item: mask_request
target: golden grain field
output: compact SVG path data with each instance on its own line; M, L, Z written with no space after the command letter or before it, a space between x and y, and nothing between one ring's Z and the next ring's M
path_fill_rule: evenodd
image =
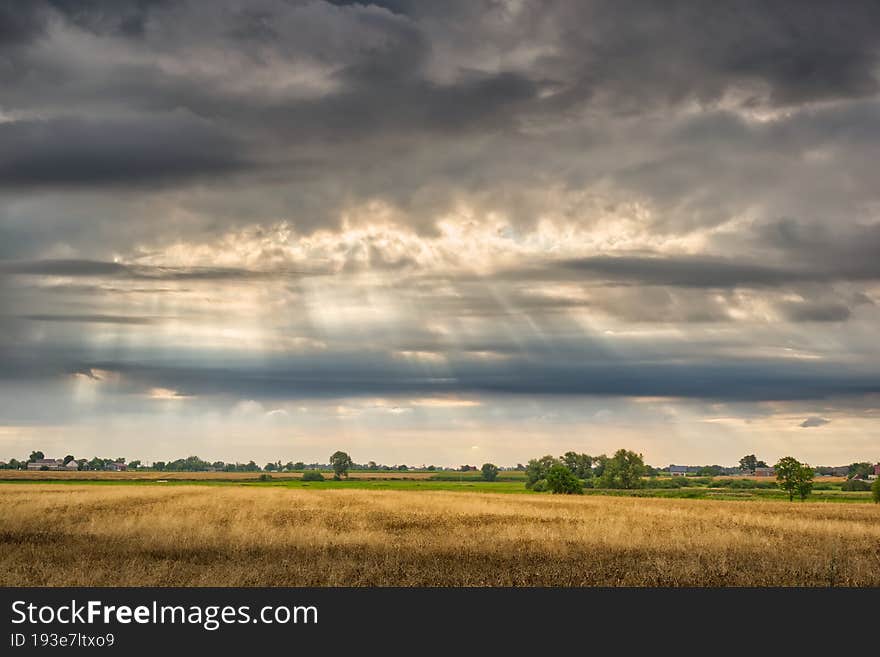
M363 490L295 490L283 488L180 486L173 487L28 484L1 484L0 489L0 585L351 586L595 586L825 586L829 585L880 586L880 506L865 504L745 502L610 497L572 497Z

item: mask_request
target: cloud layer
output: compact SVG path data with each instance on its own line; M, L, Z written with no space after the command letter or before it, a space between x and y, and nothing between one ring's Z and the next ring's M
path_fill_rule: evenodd
M598 423L592 403L626 403L605 421L599 452L629 436L657 398L680 406L675 432L650 449L659 459L691 449L704 461L737 459L761 421L770 442L782 427L824 427L806 454L864 458L850 423L875 421L880 365L876 339L880 293L880 226L875 165L880 147L880 13L875 3L749 2L724 7L704 3L552 2L252 2L38 1L0 10L0 386L8 393L0 419L16 449L30 440L22 426L50 426L62 434L88 423L120 426L120 440L143 441L149 426L174 420L192 436L218 431L210 419L241 403L277 404L275 419L294 433L297 403L308 406L317 431L337 436L357 405L363 431L390 427L439 459L476 432L497 446L523 440L511 459L524 459L550 417L562 435L587 433ZM705 434L704 423L731 433L726 443L675 436ZM404 447L391 440L374 446L387 461ZM457 402L408 407L407 398ZM227 435L223 449L237 450L246 440ZM523 399L534 405L532 416L517 415Z

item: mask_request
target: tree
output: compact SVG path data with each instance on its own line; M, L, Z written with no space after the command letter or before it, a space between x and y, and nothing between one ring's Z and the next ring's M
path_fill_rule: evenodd
M740 466L742 470L747 471L754 472L757 466L757 460L755 455L751 454L743 457L739 461Z
M335 451L330 458L330 465L332 466L334 473L334 478L338 479L348 476L348 470L352 467L353 463L351 458L347 453L340 451Z
M293 463L293 470L304 470L305 468L305 463L301 461L300 461Z
M812 493L813 484L814 470L807 464L803 464L800 471L797 486L797 492L802 502Z
M583 486L580 479L563 463L555 463L549 470L547 474L546 481L547 488L554 494L583 494Z
M801 463L792 457L788 456L783 458L774 466L777 473L777 479L779 486L789 494L789 500L792 501L796 493L803 500L812 492L813 469L807 465Z
M268 472L272 472L276 471L277 467L275 462L270 462L265 465L263 469Z
M880 504L880 478L876 478L871 486L872 498L874 502Z
M64 465L66 465L71 462L75 460L75 456L69 454L65 456L63 461Z
M498 467L496 465L489 463L484 463L481 467L482 477L485 481L489 482L496 481L499 471Z
M28 462L34 462L38 460L44 459L46 457L42 451L32 451L29 457Z
M546 455L538 459L533 459L529 461L526 467L526 488L531 489L536 482L546 479L549 472L552 467L560 462L551 455Z
M564 465L577 477L581 479L586 479L592 477L592 464L593 460L591 455L569 451L564 454L561 458Z
M594 477L601 477L604 473L605 468L608 458L604 453L598 456L593 458L593 463L592 472Z
M132 469L137 469L141 467L141 461L139 460L134 460L129 463L129 468Z
M607 459L604 465L603 472L599 482L599 486L605 488L633 489L642 487L642 477L647 474L642 455L625 449L619 449L612 457Z
M858 463L853 463L848 466L848 478L852 478L857 477L865 480L869 475L873 474L873 464L866 462L860 462Z

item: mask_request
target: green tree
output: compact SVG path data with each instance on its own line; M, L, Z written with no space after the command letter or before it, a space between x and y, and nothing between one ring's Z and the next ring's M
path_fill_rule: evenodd
M490 482L494 481L497 479L499 471L498 467L496 465L489 463L484 463L481 467L482 477L485 481Z
M752 455L747 455L740 459L739 463L742 470L747 471L753 472L757 466L757 459L755 455L751 454Z
M293 470L298 470L296 471L304 470L305 468L305 463L301 461L300 461L293 463Z
M859 462L857 463L853 463L848 466L848 478L858 477L862 479L867 479L868 475L873 474L873 464L866 462Z
M75 456L69 454L65 456L63 461L64 465L66 465L71 462L75 460Z
M34 462L38 460L44 459L46 457L42 451L32 451L28 459L28 462Z
M347 477L349 469L352 467L353 463L351 458L347 453L340 451L335 451L330 458L330 464L333 469L335 478Z
M531 489L537 481L546 479L551 467L560 463L557 459L550 455L546 455L538 459L533 459L529 461L526 467L526 488Z
M134 460L129 463L129 468L132 469L137 469L141 467L141 461L139 460Z
M880 503L880 477L876 478L871 486L872 498L875 503Z
M275 462L270 462L265 465L263 469L268 472L272 472L276 471L277 467Z
M601 477L604 473L605 467L609 458L604 454L602 454L593 458L592 474L594 478Z
M812 493L814 472L813 468L807 464L803 464L801 468L797 485L797 492L802 502Z
M546 481L547 488L554 494L583 494L583 486L580 479L563 463L555 463L549 470L547 474Z
M581 479L586 479L592 477L592 468L593 458L587 454L570 451L561 456L561 460L566 467L577 477Z
M798 495L803 500L812 492L813 470L810 466L801 463L793 457L788 456L782 458L774 467L777 474L777 479L779 486L789 494L790 501L793 501L794 495Z
M646 473L646 469L642 455L625 449L619 449L612 457L607 459L604 465L603 472L598 485L603 488L632 489L642 487L642 478Z

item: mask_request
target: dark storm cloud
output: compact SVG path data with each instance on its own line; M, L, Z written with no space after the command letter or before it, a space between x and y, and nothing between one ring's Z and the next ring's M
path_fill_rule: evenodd
M830 423L830 420L817 416L812 416L802 421L799 426L803 428L820 427Z
M232 361L223 366L205 363L177 364L148 364L140 362L111 360L77 361L70 352L66 359L47 361L44 356L23 352L3 358L0 377L25 381L57 378L65 375L101 370L121 375L121 393L142 393L152 388L170 389L186 395L231 397L241 399L284 399L451 394L449 393L576 396L582 395L653 397L661 396L735 401L802 400L859 396L880 393L880 383L869 369L847 367L836 363L810 364L764 361L719 361L684 364L669 362L634 363L612 358L579 360L574 353L541 359L520 357L494 362L452 361L448 370L433 371L392 360L380 353L340 353L331 358L289 357L273 364Z
M292 276L317 275L325 273L317 269L310 271L298 270L287 268L268 271L229 267L167 267L126 264L102 261L80 260L58 260L6 261L0 260L0 275L20 275L111 278L139 280L193 281L204 280L251 280Z
M499 277L525 280L571 281L604 280L628 284L704 288L726 288L743 287L747 288L776 287L788 284L811 282L831 282L837 280L871 280L880 278L880 262L875 259L859 263L831 259L827 261L817 260L799 268L797 261L785 266L767 266L751 262L716 257L694 256L666 256L657 254L652 256L597 256L557 261L516 270L501 271Z
M790 321L801 322L809 321L828 322L837 322L846 321L851 316L852 311L846 304L830 302L832 303L802 303L788 304L783 307L783 311Z
M79 323L115 324L132 325L143 325L152 324L158 321L154 318L130 316L99 315L93 314L77 315L69 314L65 315L57 314L34 314L18 316L22 319L33 321L50 322Z
M0 6L0 52L6 49L28 43L43 33L45 28L45 15L39 11L34 11L35 7L22 3L18 6L9 3L5 3Z
M594 2L527 3L518 12L497 3L376 3L357 3L344 6L279 2L211 3L210 20L204 21L200 3L104 2L29 3L16 12L18 22L51 19L70 29L131 42L136 62L104 63L97 72L75 68L75 64L24 54L5 74L8 102L26 109L53 99L89 107L97 101L155 111L185 108L200 116L231 122L239 135L252 135L255 146L266 132L288 140L392 137L402 131L439 131L464 135L489 128L516 134L525 122L559 119L584 103L612 102L637 112L690 99L711 103L735 86L757 81L770 87L768 99L750 98L752 103L788 104L818 99L863 97L875 93L880 10L874 3L851 3L844 12L824 2L738 3L735 7L683 1L656 6L644 3ZM265 88L242 94L222 75L203 76L198 66L170 69L155 63L160 53L183 59L198 51L230 46L259 71L308 59L334 66L334 89L313 100ZM549 52L522 64L512 64L505 70L479 71L480 50L506 55L518 44ZM431 78L432 57L457 45L463 54L473 52L476 61L455 63L451 81L439 82ZM63 74L75 76L56 89L39 83ZM351 35L349 47L338 38Z
M224 135L209 125L192 119L170 117L138 121L98 121L74 119L43 121L20 121L0 124L0 186L137 184L167 181L179 181L196 176L228 173L245 167L244 159L234 140Z
M151 11L170 5L171 0L47 0L48 5L73 25L96 34L129 37L142 36Z

